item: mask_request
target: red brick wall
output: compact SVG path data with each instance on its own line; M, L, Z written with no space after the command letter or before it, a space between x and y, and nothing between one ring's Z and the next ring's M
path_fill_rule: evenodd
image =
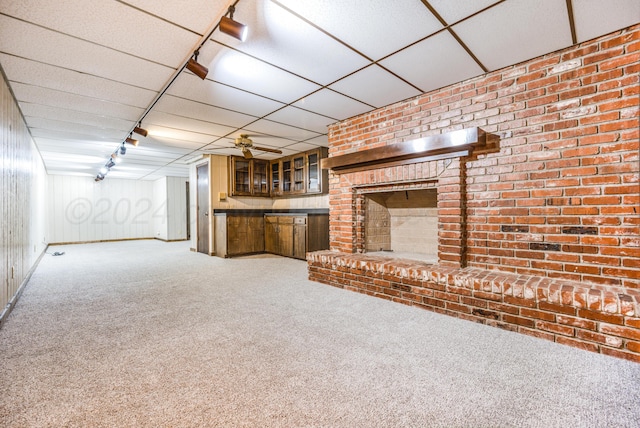
M640 29L640 24L579 45L431 92L334 125L329 130L329 155L333 156L470 127L478 127L499 138L498 149L463 160L431 162L330 176L330 249L350 253L360 251L362 238L358 220L363 214L352 186L369 183L386 183L434 178L438 189L440 263L602 284L640 288L639 82L640 62Z

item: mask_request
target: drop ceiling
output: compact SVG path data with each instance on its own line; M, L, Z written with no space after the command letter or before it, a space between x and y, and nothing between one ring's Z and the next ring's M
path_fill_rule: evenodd
M49 173L94 176L139 122L150 133L135 147L129 146L122 162L110 170L108 177L151 180L166 176L188 176L189 163L203 154L240 155L232 141L241 134L249 134L256 145L281 150L285 155L327 145L327 126L335 122L630 26L640 21L640 3L636 0L355 0L345 1L315 0L105 0L100 2L81 0L1 0L0 5L0 63ZM249 35L244 43L218 31L217 24L232 3L235 7L234 19L249 26ZM204 81L183 67L199 46L198 62L210 69ZM253 151L256 158L272 159L282 155Z

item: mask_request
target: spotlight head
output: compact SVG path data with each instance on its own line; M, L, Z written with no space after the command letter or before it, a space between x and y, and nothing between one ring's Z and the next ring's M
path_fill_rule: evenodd
M208 73L208 68L198 63L194 58L190 58L186 65L186 68L197 76L203 80L205 79Z
M115 167L115 161L114 163L113 159L109 159L109 161L105 164L107 165L105 165L107 169L109 169L113 167L114 165Z
M100 170L100 174L98 174L104 176L106 173L107 175L108 169L105 164L105 166L103 166Z
M100 181L104 179L105 178L104 174L100 173L98 174L97 175L95 181Z
M147 130L140 127L136 126L133 131L135 133L144 136L142 137L147 137L148 133L148 131Z
M126 148L124 144L125 143L123 143L120 148L120 155L125 155L126 153Z
M125 142L130 144L134 146L137 146L139 141L130 137L127 137L125 141Z
M229 17L223 16L220 21L219 25L220 31L237 39L241 41L245 41L247 34L248 27L247 26L236 21Z

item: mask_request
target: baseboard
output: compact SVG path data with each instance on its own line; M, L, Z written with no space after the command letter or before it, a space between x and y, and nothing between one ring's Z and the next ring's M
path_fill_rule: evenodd
M39 264L43 256L45 255L49 245L47 244L41 253L36 261L30 269L16 292L9 301L0 314L0 328L3 327L8 317L17 303L30 279L33 273Z
M188 239L167 239L157 238L156 236L155 240L158 240L164 242L181 242L188 241Z
M120 242L124 241L147 240L153 240L157 238L151 237L145 237L143 238L125 238L106 240L94 240L88 241L66 242L60 242L50 243L49 246L68 245L84 244L97 243Z

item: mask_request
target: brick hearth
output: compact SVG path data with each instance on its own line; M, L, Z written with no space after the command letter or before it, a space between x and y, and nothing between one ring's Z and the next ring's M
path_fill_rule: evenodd
M308 254L309 276L311 280L460 318L530 335L588 350L640 362L640 290L584 284L570 281L472 268L456 268L388 257L322 251Z

